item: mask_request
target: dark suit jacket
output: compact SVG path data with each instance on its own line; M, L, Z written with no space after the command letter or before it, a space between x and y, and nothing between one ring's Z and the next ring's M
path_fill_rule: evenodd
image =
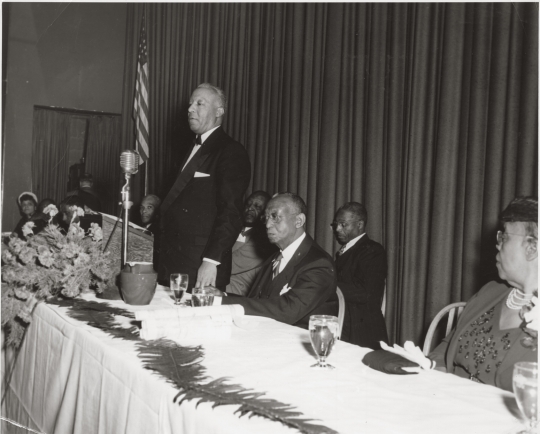
M254 227L245 234L246 239L244 243L239 242L235 242L232 249L232 266L230 282L225 291L241 295L246 295L251 287L264 261L272 254L278 250L276 246L270 243L267 236L265 227L261 224Z
M365 234L356 244L336 259L336 264L338 279L338 286L344 294L346 309L341 339L346 342L375 349L380 349L379 341L389 342L384 318L381 311L381 305L384 291L387 268L386 254L383 246L372 240Z
M327 299L336 292L336 277L332 258L306 234L306 236L291 259L281 273L272 281L272 261L280 253L277 252L265 261L247 297L231 295L223 298L223 304L239 304L243 306L247 315L265 316L288 324L292 324L307 328L310 314L317 308L324 304ZM292 288L287 293L280 295L285 286Z
M250 180L251 170L248 154L242 145L231 138L219 127L207 138L199 150L180 173L174 185L160 207L161 219L161 239L159 267L159 280L167 282L171 273L189 273L189 291L194 286L199 268L204 257L220 262L217 271L216 286L224 288L228 283L231 270L231 249L237 238L242 226L243 196ZM194 177L196 172L208 175L204 177Z
M504 284L493 281L486 285L468 301L458 320L455 330L447 336L433 352L429 354L429 358L435 361L438 367L446 367L448 373L454 373L455 368L454 362L459 346L460 342L458 338L469 324L474 321L481 315L499 303L505 301L511 289ZM521 343L521 338L528 336L522 331L520 336L506 353L501 365L497 369L494 386L510 391L512 391L512 377L514 364L521 361L538 362L538 353L529 348L524 347Z

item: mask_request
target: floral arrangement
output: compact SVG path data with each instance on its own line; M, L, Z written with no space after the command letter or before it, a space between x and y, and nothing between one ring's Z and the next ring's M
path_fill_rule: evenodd
M2 325L6 330L6 344L17 347L21 344L26 328L31 321L32 312L37 303L51 296L62 296L72 298L90 290L101 292L113 282L116 274L111 266L112 260L107 253L102 253L102 229L94 222L87 234L76 221L78 216L84 215L84 211L78 207L69 207L72 217L67 233L63 232L57 225L52 223L53 217L59 212L53 204L45 208L44 213L50 216L47 226L36 235L33 231L34 222L27 222L22 230L26 240L15 237L9 239L7 243L2 243L2 293L1 304Z
M522 322L520 326L527 336L526 336L521 339L521 343L525 348L530 348L535 352L537 348L538 332L539 319L540 311L538 307L538 291L535 290L530 303L522 308L520 312L520 317L522 318Z

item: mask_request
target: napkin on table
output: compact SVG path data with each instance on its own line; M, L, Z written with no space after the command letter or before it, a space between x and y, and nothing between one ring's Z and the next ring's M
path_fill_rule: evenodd
M425 356L422 352L419 347L415 346L413 342L409 341L405 342L403 348L396 344L392 347L388 346L385 342L381 341L380 344L382 349L390 352L400 356L408 360L418 364L422 369L427 370L435 368L436 363L430 359Z

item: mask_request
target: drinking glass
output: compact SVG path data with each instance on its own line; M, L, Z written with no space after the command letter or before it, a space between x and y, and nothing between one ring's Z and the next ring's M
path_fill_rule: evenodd
M335 369L332 365L326 363L326 359L329 355L332 349L337 336L339 327L338 318L334 316L324 315L310 315L309 326L310 338L312 346L318 358L317 364L310 366L327 369Z
M192 298L192 305L195 307L212 306L214 299L214 293L212 288L197 288L193 289Z
M514 365L513 376L513 388L518 406L520 410L527 422L527 429L521 432L524 434L529 433L537 433L536 429L538 424L538 398L537 394L538 386L538 364L535 362L519 362Z
M173 294L175 301L175 305L179 305L182 298L185 292L187 291L189 278L187 274L172 273L170 276L170 288Z

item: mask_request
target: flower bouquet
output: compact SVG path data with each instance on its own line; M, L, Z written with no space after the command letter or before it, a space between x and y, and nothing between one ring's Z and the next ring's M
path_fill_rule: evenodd
M50 205L43 211L50 216L48 225L39 234L34 234L32 228L34 222L29 222L21 229L27 240L11 237L8 242L2 244L2 276L1 323L6 331L6 344L17 347L21 344L25 330L31 321L32 312L37 303L51 296L62 296L72 298L90 290L101 292L111 284L117 274L111 266L112 260L107 253L102 253L102 241L103 235L100 226L93 222L87 234L76 221L77 217L85 214L79 207L71 207L72 218L67 234L51 221L58 211L54 205Z

